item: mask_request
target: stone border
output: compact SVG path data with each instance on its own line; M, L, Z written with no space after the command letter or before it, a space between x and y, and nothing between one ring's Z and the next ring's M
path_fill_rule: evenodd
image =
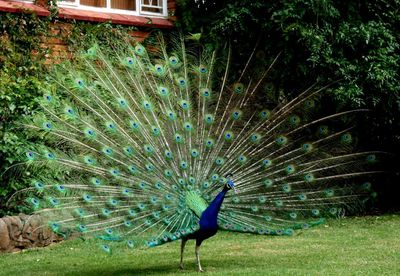
M43 221L39 215L32 215L20 214L17 216L7 216L0 219L0 252L17 252L28 248L43 247L55 242L61 241L63 239L51 231L48 227L43 225Z

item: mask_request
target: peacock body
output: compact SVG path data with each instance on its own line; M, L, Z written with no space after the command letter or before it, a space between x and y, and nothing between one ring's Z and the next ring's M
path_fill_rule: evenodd
M50 228L59 235L68 235L74 232L98 239L103 250L111 252L112 242L124 242L129 249L145 245L151 247L182 238L182 254L187 239L196 239L196 253L201 271L198 250L203 240L215 234L219 228L231 231L268 235L292 235L294 231L323 223L325 216L339 216L346 208L359 205L370 193L370 184L363 179L369 172L364 167L375 160L374 152L352 152L352 137L348 126L338 127L341 118L364 110L355 110L314 118L320 92L312 87L292 100L272 108L259 100L259 94L263 92L268 70L252 72L250 65L255 51L241 72L230 72L230 56L223 60L216 51L203 50L198 52L186 49L184 39L179 37L168 50L163 38L159 37L157 46L149 50L137 43L116 47L110 52L96 45L78 56L76 60L55 67L51 80L52 86L40 101L42 109L26 126L33 135L44 139L47 144L27 151L28 166L44 166L55 173L33 177L28 202L47 220ZM222 73L215 72L216 65L224 63Z

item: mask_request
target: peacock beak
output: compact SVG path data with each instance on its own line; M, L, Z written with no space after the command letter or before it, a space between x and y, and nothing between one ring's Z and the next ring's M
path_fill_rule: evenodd
M234 183L230 178L227 182L227 186L231 189L233 189L233 190L236 195L238 191L237 190Z

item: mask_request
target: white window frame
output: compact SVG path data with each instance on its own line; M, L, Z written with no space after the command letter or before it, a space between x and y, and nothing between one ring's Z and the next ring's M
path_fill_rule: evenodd
M79 0L69 1L68 2L60 0L58 3L59 8L60 7L64 7L77 8L75 9L94 11L111 13L131 15L144 15L154 17L165 17L168 15L167 6L167 0L161 0L162 2L162 13L158 13L152 12L142 11L142 6L141 1L143 0L136 0L136 10L134 11L119 9L115 9L111 8L111 0L106 0L106 7L96 7L90 6L80 5Z
M142 0L136 0L136 10L134 11L119 9L111 9L111 0L106 0L106 7L96 7L90 6L80 5L80 0L68 1L64 1L60 0L56 3L59 7L71 8L83 10L102 12L130 15L142 15L152 17L159 17L164 18L168 16L167 5L167 0L162 0L162 6L160 6L162 9L162 13L158 13L145 11L142 11L142 7L150 7L152 6L142 5ZM32 3L34 0L13 0L19 2ZM153 0L156 1L158 0Z
M162 2L162 6L157 6L161 8L162 8L163 13L158 13L142 11L142 7L150 7L151 9L151 6L148 6L141 3L141 0L136 0L136 7L139 7L139 13L142 15L151 15L149 16L157 15L161 15L165 17L168 15L167 6L167 1L169 0L159 0ZM158 0L154 0L156 1Z

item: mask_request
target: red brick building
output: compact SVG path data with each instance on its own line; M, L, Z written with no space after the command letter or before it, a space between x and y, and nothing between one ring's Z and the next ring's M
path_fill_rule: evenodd
M100 22L109 22L117 24L163 28L170 28L173 26L171 20L174 20L175 3L174 0L57 0L58 12L59 19L73 19L85 21ZM26 12L35 13L39 16L50 16L50 8L47 0L18 0L8 1L0 0L0 12L13 12L11 13Z
M16 0L8 1L0 0L0 17L2 13L33 13L40 17L46 17L50 16L52 10L56 9L56 20L51 24L49 34L42 38L43 43L41 47L50 49L54 56L63 57L67 52L67 48L63 39L68 36L71 28L71 20L90 22L108 22L121 25L137 27L137 30L129 33L139 41L144 39L152 28L167 29L173 28L173 22L175 19L175 0L57 0L57 7L50 6L52 1L44 0Z

